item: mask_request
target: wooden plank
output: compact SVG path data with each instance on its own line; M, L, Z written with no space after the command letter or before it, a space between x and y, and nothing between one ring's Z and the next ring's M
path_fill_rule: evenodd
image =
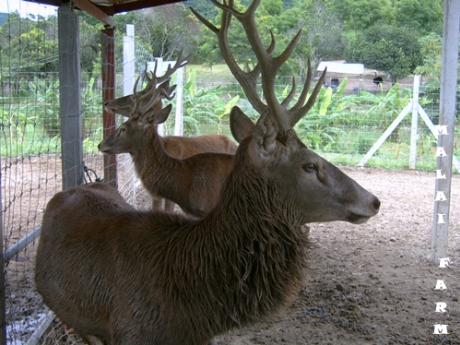
M115 26L114 19L110 16L108 15L98 7L89 1L87 0L73 0L73 2L77 8L78 8L86 12L95 18L112 28Z

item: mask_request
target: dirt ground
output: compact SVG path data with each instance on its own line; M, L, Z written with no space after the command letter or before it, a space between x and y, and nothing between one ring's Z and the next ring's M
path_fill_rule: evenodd
M217 337L216 342L221 345L278 344L326 345L331 344L370 344L375 345L398 344L460 344L460 175L453 175L452 186L448 256L452 262L448 268L441 268L427 259L431 246L435 174L407 171L400 172L342 167L342 170L378 197L382 201L381 212L365 224L357 225L341 222L311 224L310 238L314 245L309 253L310 267L306 285L290 308L270 321L266 321ZM57 342L48 340L41 343L52 344L61 343L72 344L79 343L79 338L73 335L63 337ZM433 335L435 324L447 325L448 334ZM446 313L436 313L436 302L446 302ZM444 280L447 290L434 290L437 280ZM11 298L16 299L24 293L13 294ZM58 333L61 328L55 322L54 328ZM146 206L150 205L150 198L145 198ZM33 279L26 279L32 285Z
M322 344L371 344L376 345L399 344L460 344L460 177L455 175L452 182L451 208L449 234L449 256L452 264L447 268L441 268L427 260L431 247L435 174L410 171L397 172L368 169L342 168L345 172L378 197L382 201L381 213L365 224L357 225L340 222L321 224L311 224L310 237L314 244L310 254L310 270L307 284L291 307L274 321L262 323L217 338L219 344L235 345L260 344ZM447 325L448 334L434 335L434 324ZM437 302L444 302L448 305L445 313L435 312ZM444 280L447 290L434 290L437 280Z

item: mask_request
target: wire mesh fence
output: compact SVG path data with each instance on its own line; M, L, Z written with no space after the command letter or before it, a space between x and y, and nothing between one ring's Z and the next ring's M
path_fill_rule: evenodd
M1 72L0 97L0 117L1 183L3 251L7 251L26 236L39 229L44 209L49 199L62 188L62 169L59 97L59 80L57 64L58 51L56 15L21 18L20 12L9 13L1 24L0 64ZM334 78L339 80L331 87L322 88L317 103L297 126L297 133L306 144L327 159L339 165L356 165L408 103L412 95L412 78L394 86L386 82L380 89L372 81L373 76L347 77L330 75L328 86ZM42 344L80 344L80 338L67 330L50 314L35 291L33 278L36 241L12 256L4 266L7 339L9 344L22 344L33 338L33 333L41 323L51 325L38 342ZM237 105L253 118L257 116L245 97L242 89L229 72L197 66L187 66L184 89L184 136L214 133L229 134L228 115L231 106ZM103 175L103 157L96 146L103 139L102 102L102 83L99 73L83 72L81 76L82 134L84 181L93 181ZM409 114L367 164L373 167L396 169L408 168L409 162L411 118ZM118 158L119 187L130 203L142 208L150 208L151 202L128 162L129 154ZM417 168L434 172L436 162L435 158L436 140L423 122L418 121ZM420 104L435 125L439 115L439 93L421 92ZM141 76L146 63L153 60L152 54L136 43L135 74ZM292 79L287 77L278 79L278 96L284 98ZM123 81L123 64L129 62L118 60L117 65L117 80ZM165 123L165 135L173 134L173 117ZM123 82L117 82L116 96L123 96ZM22 54L25 48L36 53L33 57ZM37 35L36 40L25 40L31 32ZM456 144L454 154L460 155L459 148Z

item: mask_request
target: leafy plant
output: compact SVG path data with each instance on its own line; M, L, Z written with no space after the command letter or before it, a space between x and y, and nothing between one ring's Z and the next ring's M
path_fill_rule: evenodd
M344 133L342 129L338 128L337 124L343 121L348 111L347 102L342 99L348 80L345 77L334 93L331 87L321 89L318 95L317 100L306 116L303 117L296 126L296 130L302 140L309 146L316 150L324 150L326 147L334 144L340 134Z
M49 138L53 138L60 133L59 103L59 81L51 77L43 80L37 77L34 77L34 81L28 84L30 92L35 95L36 105L35 110L38 118L42 123L43 127Z
M188 82L184 85L184 95L183 99L184 109L184 132L190 135L196 135L200 134L200 125L205 124L215 125L219 134L222 129L222 124L228 121L228 115L231 109L237 102L239 98L237 95L229 100L223 93L220 85L202 88L197 91L196 80L196 74L193 69L189 76Z

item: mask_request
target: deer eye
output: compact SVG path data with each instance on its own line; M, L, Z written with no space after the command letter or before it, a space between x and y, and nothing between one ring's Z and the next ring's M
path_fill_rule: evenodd
M317 170L317 168L315 164L313 163L307 163L304 167L305 171L308 172L316 172Z
M126 130L126 128L122 127L119 129L119 134L121 134L125 132Z

